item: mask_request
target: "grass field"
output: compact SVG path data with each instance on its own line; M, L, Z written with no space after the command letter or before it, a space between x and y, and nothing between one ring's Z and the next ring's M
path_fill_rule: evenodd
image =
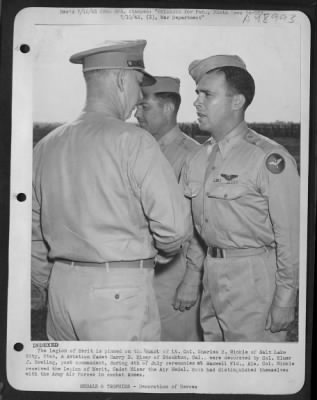
M300 128L298 124L253 124L252 128L258 132L273 139L284 146L293 156L296 160L298 165L298 170L300 167ZM47 340L45 325L46 319L46 309L39 311L32 311L31 320L31 340ZM59 123L35 123L33 131L33 143L34 145L53 129L60 125ZM207 135L199 131L196 124L189 124L180 124L181 128L190 136L195 138L202 144L208 137ZM296 318L289 329L287 336L287 340L293 342L298 340L298 315L297 313L298 307L296 307Z

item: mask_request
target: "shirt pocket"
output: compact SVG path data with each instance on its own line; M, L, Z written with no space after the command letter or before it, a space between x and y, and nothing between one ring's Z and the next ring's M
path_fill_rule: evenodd
M207 191L206 190L206 195L211 198L223 199L226 200L235 200L240 198L246 195L248 189L246 185L238 184L217 184L209 187Z

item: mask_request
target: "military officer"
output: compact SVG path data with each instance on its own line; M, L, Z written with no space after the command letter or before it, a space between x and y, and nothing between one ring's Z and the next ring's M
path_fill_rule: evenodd
M187 205L171 168L153 137L143 129L124 122L131 114L141 94L140 86L155 83L155 79L144 70L143 53L146 40L132 41L108 42L103 46L74 54L69 60L73 63L82 65L87 89L86 103L82 112L76 120L59 127L38 143L34 151L32 247L32 294L43 293L48 286L48 306L47 333L50 340L136 340L151 341L160 339L160 321L153 285L154 259L157 254L170 258L178 253L190 227L190 213L186 209ZM34 300L43 298L38 294Z
M198 266L194 265L190 256L190 249L186 263L186 252L185 248L181 253L176 256L172 261L163 265L157 265L155 272L154 285L160 313L162 330L161 341L196 341L201 340L201 332L199 322L199 307L202 263ZM158 142L163 153L174 169L175 175L179 179L182 168L187 157L195 153L199 149L199 144L180 130L177 124L177 115L181 101L180 92L180 79L166 76L155 76L156 84L142 88L143 98L138 104L135 115L141 127L149 131ZM194 248L197 238L193 238L189 248Z
M299 178L295 160L283 146L249 129L244 119L245 111L253 99L255 90L254 81L241 57L232 55L218 55L191 62L188 71L195 81L197 97L195 103L200 128L210 133L211 137L187 164L182 177L186 195L191 201L195 226L208 248L207 255L204 263L203 292L201 304L201 321L204 332L204 339L208 341L284 341L289 324L293 321L297 291L299 258Z

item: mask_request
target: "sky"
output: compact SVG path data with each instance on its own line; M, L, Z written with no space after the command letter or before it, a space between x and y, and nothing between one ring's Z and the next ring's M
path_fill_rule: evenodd
M299 27L294 25L246 26L215 26L172 24L166 26L149 24L136 25L127 23L122 25L71 25L63 26L53 25L37 26L33 47L33 120L39 122L65 122L76 118L84 105L85 88L80 65L69 63L69 57L74 53L102 44L105 40L146 39L147 43L144 54L146 70L154 75L168 75L180 78L182 102L178 116L178 122L192 122L197 119L193 103L195 99L195 84L188 72L188 65L195 59L200 59L217 54L237 54L245 61L248 70L254 78L256 86L255 99L247 111L246 118L248 122L300 121L300 34Z

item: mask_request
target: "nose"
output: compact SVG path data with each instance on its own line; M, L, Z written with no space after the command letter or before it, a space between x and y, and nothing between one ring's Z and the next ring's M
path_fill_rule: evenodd
M135 112L134 116L136 116L134 117L138 119L140 116L140 109L137 105Z
M193 104L195 107L196 107L201 104L201 99L199 94L198 94Z

